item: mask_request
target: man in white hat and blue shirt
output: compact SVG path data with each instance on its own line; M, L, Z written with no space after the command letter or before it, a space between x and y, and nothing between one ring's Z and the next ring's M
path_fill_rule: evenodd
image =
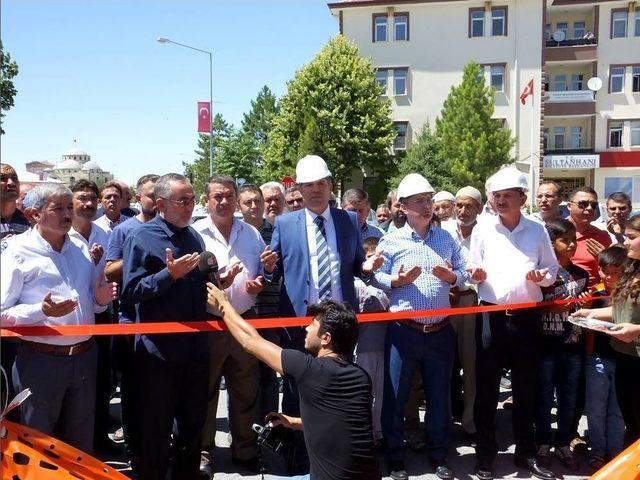
M512 370L512 386L514 405L512 420L516 447L514 459L516 466L526 469L537 478L550 480L555 478L552 472L542 467L537 459L534 437L534 422L536 409L537 357L536 341L539 313L535 310L507 310L478 314L476 326L476 391L474 418L477 431L477 455L476 476L482 480L493 480L493 463L498 451L495 433L495 420L502 370L508 364ZM468 264L473 281L478 284L478 295L483 305L500 305L525 302L538 302L543 299L540 287L549 286L555 282L558 265L549 237L543 225L527 218L521 213L528 189L526 176L513 167L506 167L492 176L488 186L491 203L498 215L488 216L476 225L472 233Z
M404 411L408 399L415 370L421 370L425 395L428 400L426 416L428 454L437 476L443 479L455 478L446 461L449 446L450 416L450 376L454 354L454 333L447 317L435 316L402 320L388 323L385 351L385 379L383 405L383 433L387 443L386 453L391 479L406 480L408 476L404 466ZM434 189L422 175L413 172L403 178L397 190L397 196L407 220L405 226L383 237L379 245L384 257L383 267L375 274L376 281L390 290L390 312L449 308L449 291L452 286L461 286L469 278L465 268L465 259L459 244L444 230L432 225Z
M331 173L325 161L317 155L307 155L298 161L296 169L296 183L304 200L305 208L276 218L270 250L262 256L266 280L273 282L282 278L279 311L280 316L306 316L310 306L328 299L347 302L357 312L358 304L353 278L371 275L382 263L382 256L377 254L367 260L362 246L358 221L355 213L328 207L332 189ZM299 417L299 403L295 384L287 379L283 386L282 412ZM281 338L283 348L304 349L305 330L301 327L286 328Z

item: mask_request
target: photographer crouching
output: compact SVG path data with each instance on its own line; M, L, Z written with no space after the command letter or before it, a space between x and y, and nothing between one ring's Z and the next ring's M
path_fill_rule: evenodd
M280 425L289 428L303 431L310 460L310 480L376 480L380 479L372 432L371 402L372 398L370 379L364 370L350 360L358 337L358 325L354 312L345 304L333 301L324 301L309 308L308 313L314 318L306 328L305 348L311 355L290 349L284 349L262 338L254 327L247 322L234 310L223 291L208 283L208 303L218 309L231 334L247 352L253 355L284 376L289 376L295 379L299 394L301 418L292 417L277 413L270 413L267 417L274 427Z

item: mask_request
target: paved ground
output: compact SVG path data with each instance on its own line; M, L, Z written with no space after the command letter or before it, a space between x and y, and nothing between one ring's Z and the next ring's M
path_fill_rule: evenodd
M227 398L226 391L221 392L218 413L218 433L216 437L217 448L215 457L216 471L215 479L260 479L262 476L237 473L238 469L231 462L229 445L230 441L227 420ZM498 440L501 447L495 466L496 478L515 479L535 479L526 472L518 469L513 465L513 456L514 448L511 427L511 414L509 410L504 410L500 404L497 416L497 424L500 435ZM465 445L465 436L459 424L454 424L452 432L452 445L458 446L449 454L449 463L456 475L456 479L465 480L477 478L472 474L475 464L474 448ZM409 451L406 466L411 479L432 480L437 479L426 458L426 453ZM582 468L577 472L570 472L558 462L554 462L553 469L558 479L571 480L586 480L590 474L585 458L581 458ZM106 459L114 467L124 469L125 467L120 458ZM112 402L112 412L115 417L119 416L119 400L115 399ZM586 429L586 420L583 416L580 425L580 434ZM383 475L388 475L385 462L381 457L381 466ZM422 421L425 413L420 411ZM503 393L503 398L507 395Z

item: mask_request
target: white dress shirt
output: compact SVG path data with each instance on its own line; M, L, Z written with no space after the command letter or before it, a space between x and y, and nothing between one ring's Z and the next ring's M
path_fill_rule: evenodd
M88 253L87 247L70 240L67 236L60 252L55 251L51 246L40 234L36 227L23 234L20 242L11 242L2 255L2 263L0 287L1 309L0 320L1 326L53 326L94 324L94 311L100 307L96 305L93 291L95 272L95 266ZM51 291L53 301L73 299L78 302L76 308L69 314L59 317L47 317L42 310L43 298ZM23 337L25 340L56 345L71 345L87 340L91 336L46 336L44 337Z
M227 267L235 262L241 262L242 270L235 278L231 286L225 290L232 306L241 314L253 307L257 296L247 293L245 286L246 280L253 280L262 273L262 267L260 261L260 254L265 250L265 244L258 230L244 222L234 218L228 243L213 222L208 214L206 217L195 222L192 226L200 235L204 242L206 250L214 254L217 260L220 269L223 273ZM208 306L209 314L220 315L218 311Z
M469 255L469 250L471 242L471 234L465 238L461 236L460 230L458 226L457 220L453 219L444 221L441 225L441 228L450 233L453 238L460 246L463 253L464 257L468 259ZM465 291L471 289L476 289L475 285L470 282L466 282L459 287L459 291Z
M335 225L330 210L328 206L321 215L324 219L324 225L326 236L326 241L329 252L331 283L331 299L337 301L343 301L340 277L340 258L337 247L337 239ZM314 221L319 215L316 214L305 208L306 227L311 277L311 281L309 286L308 305L313 305L319 302L318 267L318 256L315 235L316 237L317 226Z
M479 267L484 269L487 274L486 280L478 285L479 298L487 303L500 304L540 301L543 299L540 286L549 286L554 284L559 267L546 229L541 224L522 216L518 225L511 231L502 224L498 215L492 218L487 217L477 224L472 232L468 263L469 268ZM537 284L526 279L526 275L530 270L549 269L545 277Z
M93 222L100 227L109 234L111 233L116 226L122 223L132 217L127 216L122 213L116 222L112 222L107 216L105 213Z
M69 237L75 242L79 242L87 247L87 253L93 244L97 244L103 247L103 254L97 266L97 272L99 273L103 271L105 267L108 246L109 244L109 233L99 226L94 222L92 222L90 235L88 240L81 234L72 227L69 232Z

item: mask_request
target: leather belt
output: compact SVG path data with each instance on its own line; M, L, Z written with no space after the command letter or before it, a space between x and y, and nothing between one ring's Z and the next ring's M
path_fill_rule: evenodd
M41 343L28 341L24 341L23 344L34 350L39 352L56 356L72 356L87 352L94 344L93 338L73 345L58 345Z
M450 324L448 317L441 322L434 324L424 324L410 320L398 320L398 323L407 326L424 333L434 333L442 330Z

